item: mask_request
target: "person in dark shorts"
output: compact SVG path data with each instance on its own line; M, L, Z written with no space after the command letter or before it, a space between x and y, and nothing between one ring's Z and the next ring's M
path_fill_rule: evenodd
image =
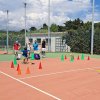
M24 64L28 63L28 51L26 46L23 51L22 49L23 62Z

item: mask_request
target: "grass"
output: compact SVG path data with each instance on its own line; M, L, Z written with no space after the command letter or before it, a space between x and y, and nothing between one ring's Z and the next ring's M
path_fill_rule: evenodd
M70 57L70 54L72 53L47 53L46 56L51 58L60 57L62 56L60 55L67 55L65 56ZM100 55L96 55L84 54L86 57L89 56L92 58L100 58ZM78 55L81 56L83 54L81 53L73 53L76 58Z
M46 53L46 57L50 58L54 58L59 57L60 59L61 55L67 55L65 56L70 57L70 53ZM14 59L14 55L0 55L0 61L12 61ZM90 56L92 58L100 58L100 55L95 55L85 54L84 53L85 57ZM76 58L78 55L81 56L83 54L79 53L73 53Z
M10 61L14 59L14 55L0 55L0 61Z

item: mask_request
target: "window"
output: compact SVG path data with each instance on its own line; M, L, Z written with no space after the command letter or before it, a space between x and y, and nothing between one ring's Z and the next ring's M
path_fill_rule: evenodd
M48 39L46 39L46 43L48 43Z
M32 43L33 43L33 39L31 38L29 38L29 42Z
M37 43L41 44L41 38L37 38Z

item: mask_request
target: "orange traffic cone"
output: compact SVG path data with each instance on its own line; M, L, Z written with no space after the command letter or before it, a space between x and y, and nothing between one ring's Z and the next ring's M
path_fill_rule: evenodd
M27 67L26 74L30 74L30 70L29 67Z
M67 58L65 54L65 56L65 61Z
M12 68L14 68L14 64L12 60L11 67Z
M78 54L77 60L81 59L80 58Z
M87 60L91 60L90 59L89 55Z
M42 66L40 61L39 65L39 69L42 69Z
M19 67L18 71L18 75L21 75L21 69Z
M17 72L20 68L19 64L18 63L17 70Z

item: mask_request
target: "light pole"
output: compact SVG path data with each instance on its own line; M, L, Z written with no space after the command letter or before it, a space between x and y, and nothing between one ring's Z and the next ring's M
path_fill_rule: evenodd
M26 44L26 9L27 3L24 3L25 13L24 19L25 21L25 46Z
M93 50L94 38L94 8L95 0L92 0L92 26L91 39L91 55L93 55Z
M10 11L6 10L7 16L6 28L6 32L7 36L6 45L7 47L6 48L8 54L8 41L9 43L8 36L8 16L9 12Z
M51 50L51 46L50 39L51 39L50 32L50 0L48 0L48 49L49 53Z

